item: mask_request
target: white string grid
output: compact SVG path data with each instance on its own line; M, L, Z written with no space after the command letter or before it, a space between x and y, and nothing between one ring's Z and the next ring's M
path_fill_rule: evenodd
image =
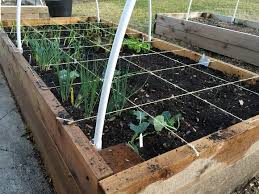
M107 113L108 114L112 114L114 113L132 109L137 108L142 109L143 106L160 102L167 100L175 99L180 97L183 96L191 95L200 100L214 107L227 114L232 116L240 121L243 121L243 119L217 106L200 97L195 95L196 94L200 92L209 90L229 85L234 85L242 88L254 94L259 95L259 94L253 91L241 86L235 84L237 84L246 81L257 79L258 79L259 76L255 76L250 78L238 80L238 81L229 82L221 78L193 67L194 66L199 64L195 63L197 64L185 64L172 58L168 57L162 54L165 52L157 52L153 51L152 55L155 54L163 56L177 63L181 63L181 66L171 67L172 68L167 68L156 70L151 71L146 69L127 59L127 58L132 57L137 57L135 56L121 56L120 58L131 63L131 64L140 68L144 71L143 72L139 72L131 75L131 76L141 74L147 74L147 73L156 77L174 86L175 87L180 89L184 91L186 93L168 98L161 99L147 103L145 103L138 105L133 102L129 99L126 100L132 103L134 106L119 110ZM216 86L210 87L196 91L194 91L190 92L171 82L161 77L154 73L161 71L170 70L178 68L182 68L184 67L192 68L200 72L204 73L222 81L226 82L225 84L221 84ZM93 116L91 117L85 118L70 122L73 123L78 122L96 117L97 116ZM96 42L89 40L91 42L95 45L93 46L98 46L103 47L102 45L96 44ZM36 28L31 27L33 30L40 34L42 34L35 29ZM179 138L188 145L189 143L179 137L177 138ZM150 54L140 54L136 56L141 56L148 55ZM190 145L189 146L197 153L196 149ZM83 66L80 62L76 61L79 65ZM145 112L150 116L154 118L154 117L145 111L143 110ZM79 34L81 38L86 38L80 34ZM69 30L71 29L66 26L65 27ZM75 61L75 60L72 56L71 59ZM64 52L63 48L59 48ZM175 134L176 138L179 135ZM71 121L71 120L64 119L64 120ZM164 53L166 53L171 51L167 51ZM60 64L55 64L58 65L62 65ZM75 83L78 84L82 84L80 83ZM104 47L104 49L108 49L106 48ZM50 89L52 88L47 88ZM63 118L58 118L61 119Z

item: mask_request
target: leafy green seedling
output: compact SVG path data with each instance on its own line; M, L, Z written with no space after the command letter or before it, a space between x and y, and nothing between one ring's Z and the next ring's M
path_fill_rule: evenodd
M79 77L79 75L77 71L71 71L69 72L65 69L61 70L59 73L59 77L61 81L66 81L67 79L72 80L73 80Z
M180 125L180 121L182 117L180 113L175 115L176 116L172 116L169 111L165 111L160 115L157 116L153 119L147 119L148 115L144 112L140 111L134 111L133 114L139 122L138 126L132 123L129 124L130 129L134 131L134 134L131 139L128 143L129 146L132 147L135 152L139 153L138 148L139 147L135 144L135 140L137 140L140 134L143 134L143 137L156 133L160 133L161 132L165 129L172 133L173 133L179 129ZM146 132L146 129L151 125L153 125L155 131L151 132Z
M175 130L176 131L179 129L180 125L180 121L182 117L182 115L180 113L175 115L176 116L171 116L170 112L168 111L164 111L162 114L155 117L153 122L154 128L157 132L161 132L163 129L167 129L167 130L171 131L171 129ZM177 125L177 126L174 125L178 124Z
M146 129L149 127L150 123L145 121L147 120L147 114L141 111L133 111L133 115L135 115L137 120L140 122L138 123L140 124L136 125L132 123L129 124L130 129L134 131L134 134L131 139L128 143L129 146L132 147L135 152L139 153L138 148L139 147L135 144L135 140L140 136L138 135L145 133Z
M59 81L60 87L60 94L63 102L67 101L69 99L69 95L71 91L72 85L75 79L79 77L80 77L77 71L76 70L72 71L70 71L70 68L64 69L60 71L59 70L57 67Z
M136 53L140 53L142 52L146 53L150 51L151 47L151 44L148 42L144 42L141 40L140 39L131 37L132 38L128 38L123 41L124 46L126 47L130 50Z

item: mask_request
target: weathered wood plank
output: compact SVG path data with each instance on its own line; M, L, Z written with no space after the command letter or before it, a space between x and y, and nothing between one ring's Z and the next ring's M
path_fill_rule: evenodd
M42 18L48 18L49 16L48 11L48 7L46 6L22 6L21 9L21 17L24 19L33 18L37 19ZM16 18L16 6L2 6L1 12L2 18L2 20L11 20Z
M31 99L25 94L28 92L34 95L34 90L31 88L33 84L26 74L27 68L26 72L20 65L20 61L17 60L11 51L13 50L6 45L5 38L4 40L1 33L0 36L0 64L7 79L10 87L15 96L16 101L19 105L20 109L28 127L30 128L33 134L36 144L39 149L45 165L50 176L52 178L55 189L58 193L81 193L81 192L74 178L71 174L58 149L56 145L52 139L47 132L45 124L40 120L38 118L33 109L31 108L32 104Z
M259 53L251 50L234 45L224 42L212 40L213 39L207 38L205 41L204 38L199 35L186 32L158 25L157 26L156 33L160 35L169 39L178 39L182 40L187 43L193 45L195 45L208 50L212 50L217 53L234 58L241 60L246 59L246 62L259 66Z
M242 32L240 32L228 29L196 22L192 21L187 21L183 19L180 19L169 16L159 15L157 17L157 22L156 22L158 26L162 26L171 29L171 33L174 33L174 31L181 31L186 33L192 35L192 34L197 36L204 37L204 41L206 41L205 38L208 39L215 40L215 44L218 41L221 42L231 45L238 46L242 48L259 52L259 36ZM233 55L237 55L234 50L232 54ZM195 42L200 43L200 39ZM219 48L216 45L215 46L215 48ZM158 27L155 29L158 30Z
M143 159L130 148L125 144L119 144L114 146L103 149L100 151L99 152L104 159L109 165L115 174L116 173L117 173L136 165L144 161Z
M54 142L57 147L60 154L71 172L70 175L73 177L81 191L85 193L89 193L93 194L98 192L98 181L112 174L113 172L94 148L80 129L74 125L70 126L64 125L58 120L56 118L61 111L64 115L66 113L64 109L50 91L41 89L38 84L37 75L31 72L28 63L20 53L14 52L12 46L15 46L8 39L6 35L2 37L3 52L6 55L1 55L1 59L5 57L11 58L14 64L12 65L6 63L2 64L5 69L9 69L10 72L14 72L13 75L13 82L19 84L20 89L16 88L13 88L14 92L18 89L19 93L16 93L16 97L21 108L24 115L30 115L34 114L34 120L28 116L26 120L28 124L35 122L39 122L39 125L43 125L46 132ZM59 180L63 183L63 177L59 177L59 179L56 179L57 184L61 184ZM37 128L32 128L32 131L37 134L39 133ZM27 101L27 106L23 105L23 101Z
M100 181L100 184L106 194L125 193L125 194L140 193L230 193L235 187L243 182L245 177L251 177L259 170L259 163L254 161L259 155L259 130L258 115L251 124L240 123L212 135L207 138L203 138L192 143L199 149L200 157L196 158L192 150L187 146L183 146L175 150L171 151L112 176Z
M46 25L53 25L58 24L62 25L67 24L76 23L81 21L81 18L79 17L68 18L64 17L61 17L57 18L43 18L39 20L40 19L22 19L21 22L22 25L29 25L33 26ZM13 20L3 20L2 22L5 27L9 27L12 26L13 22Z

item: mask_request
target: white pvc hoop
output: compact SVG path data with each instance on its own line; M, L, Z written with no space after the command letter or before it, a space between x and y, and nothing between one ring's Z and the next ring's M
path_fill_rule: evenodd
M152 38L152 0L149 0L148 4L149 14L149 20L148 35L148 41L151 42Z
M21 21L21 0L17 0L16 15L16 23L17 39L17 45L18 49L21 53L23 52L21 40L21 23L20 25Z
M135 6L136 0L127 0L121 17L119 23L116 33L114 41L112 47L106 71L102 88L101 96L99 104L95 130L94 140L94 144L98 150L102 149L102 137L105 118L108 102L113 79L116 66L118 60L119 54L123 41L133 10Z
M99 4L98 0L96 0L96 14L98 24L100 21L100 15Z
M187 12L186 17L186 21L188 21L189 20L191 8L193 0L190 0L189 3Z
M237 0L235 8L231 21L231 23L234 23L236 16L236 15L239 5L240 0Z
M1 18L2 12L1 14L2 4L2 0L0 0L0 22L2 20Z

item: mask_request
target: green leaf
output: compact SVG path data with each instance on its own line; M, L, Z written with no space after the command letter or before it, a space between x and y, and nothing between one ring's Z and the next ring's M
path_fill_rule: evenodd
M64 70L59 71L59 78L63 81L67 79L67 70L63 69Z
M74 70L75 71L71 71L70 74L70 79L74 79L73 80L79 77L79 73L78 72Z
M134 115L137 117L135 118L142 121L146 119L147 115L145 112L139 111L133 111L133 115Z
M168 122L170 120L171 116L170 112L169 111L165 111L161 114L163 115L166 122Z
M155 117L153 122L155 130L158 132L162 131L162 130L167 124L165 121L165 119L163 115L160 115Z
M146 122L142 122L144 123L140 123L139 125L136 125L132 123L129 124L130 129L131 129L137 134L143 133L147 128L149 125L150 124Z

